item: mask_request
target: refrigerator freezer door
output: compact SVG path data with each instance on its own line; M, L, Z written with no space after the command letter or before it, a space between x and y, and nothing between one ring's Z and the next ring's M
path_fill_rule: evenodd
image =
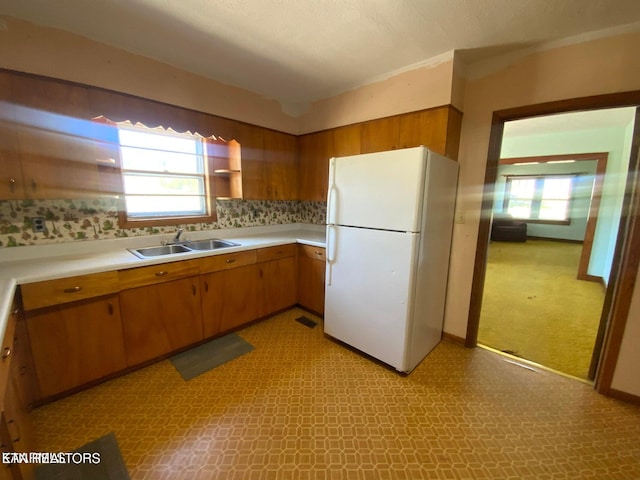
M324 327L327 334L401 371L407 371L406 358L407 335L413 307L414 275L416 250L420 234L414 234L346 227L331 227L328 248Z
M336 158L331 159L330 163L327 224L332 224L408 232L416 232L420 230L422 201L426 161L428 150L423 147L413 148Z

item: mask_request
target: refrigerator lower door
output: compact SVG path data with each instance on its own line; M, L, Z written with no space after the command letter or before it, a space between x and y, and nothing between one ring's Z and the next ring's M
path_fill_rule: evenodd
M326 334L351 346L401 371L410 371L407 362L407 340L412 315L416 252L420 234L374 230L337 226L330 226L328 230L328 248L324 326Z

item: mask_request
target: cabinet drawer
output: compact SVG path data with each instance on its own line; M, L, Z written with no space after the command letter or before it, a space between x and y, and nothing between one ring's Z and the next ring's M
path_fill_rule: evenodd
M296 249L296 244L289 244L285 245L263 248L257 250L257 262L265 262L287 257L295 256Z
M299 256L300 255L311 258L324 261L326 259L325 254L325 248L312 246L308 245L302 245L301 243L298 247Z
M124 270L120 270L118 274L120 289L123 290L170 281L199 274L199 267L197 261L191 260L187 261L175 262Z
M256 263L257 259L256 250L251 250L227 254L217 255L204 258L200 260L200 273L207 273L239 267Z
M24 310L31 310L48 306L67 303L78 300L110 294L118 291L118 275L116 271L100 273L26 284L21 286Z

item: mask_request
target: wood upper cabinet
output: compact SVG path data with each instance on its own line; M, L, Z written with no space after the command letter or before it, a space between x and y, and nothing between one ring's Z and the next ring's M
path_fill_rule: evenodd
M296 284L296 244L291 244L259 249L257 253L260 280L259 287L259 313L260 317L285 309L296 304L297 299Z
M334 134L333 129L305 135L299 137L299 199L303 201L326 201L328 180L329 160L334 154Z
M157 358L204 339L203 334L199 276L194 276L120 291L120 296L125 354L127 366L133 366Z
M239 122L235 122L233 129L233 139L239 142L241 154L242 178L242 184L243 198L246 200L262 200L266 198L266 189L263 179L264 147L264 129Z
M264 130L264 155L263 178L264 184L266 188L266 198L270 200L296 200L298 195L298 188L297 183L298 179L297 150L297 136L270 130Z
M5 72L0 72L0 100L1 104L0 109L0 199L19 199L24 198L24 185L18 150L18 140L15 115L16 114L11 93L11 75Z
M361 125L355 124L305 135L299 137L299 199L305 201L327 201L329 163L329 158L359 154L361 150Z
M87 299L26 312L26 321L39 387L40 398L46 398L99 379L126 368L118 294L113 294L102 297Z
M233 138L239 142L241 151L242 183L243 199L248 200L297 200L297 140L296 136L237 122L233 131Z
M362 135L362 124L354 124L336 128L332 130L333 134L333 149L331 157L336 157L352 155L363 153L362 148L362 143L361 139Z
M361 153L369 153L392 150L398 148L399 133L400 125L400 118L397 116L368 121L361 124Z
M325 249L323 248L306 245L298 245L298 303L313 312L320 315L324 313L325 273Z
M37 199L58 198L85 198L97 195L100 189L94 142L92 140L92 125L89 116L88 88L36 77L14 75L11 79L12 97L15 103L15 112L18 147L24 185L25 197Z
M435 152L444 155L446 144L447 123L448 117L448 107L432 109L405 114L400 117L399 144L399 148L405 148L423 145Z

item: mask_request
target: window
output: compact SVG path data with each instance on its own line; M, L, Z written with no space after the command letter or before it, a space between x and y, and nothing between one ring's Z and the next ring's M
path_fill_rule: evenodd
M506 184L505 210L515 218L548 223L570 223L569 208L571 198L573 175L554 176L544 175L542 176L508 176Z
M116 123L99 116L95 121L111 126L118 155L117 166L121 179L122 204L120 214L120 227L125 228L176 224L216 220L213 183L209 178L211 157L217 146L215 139L210 140L188 132L183 134L161 128L148 128L140 124L134 125L129 121Z

